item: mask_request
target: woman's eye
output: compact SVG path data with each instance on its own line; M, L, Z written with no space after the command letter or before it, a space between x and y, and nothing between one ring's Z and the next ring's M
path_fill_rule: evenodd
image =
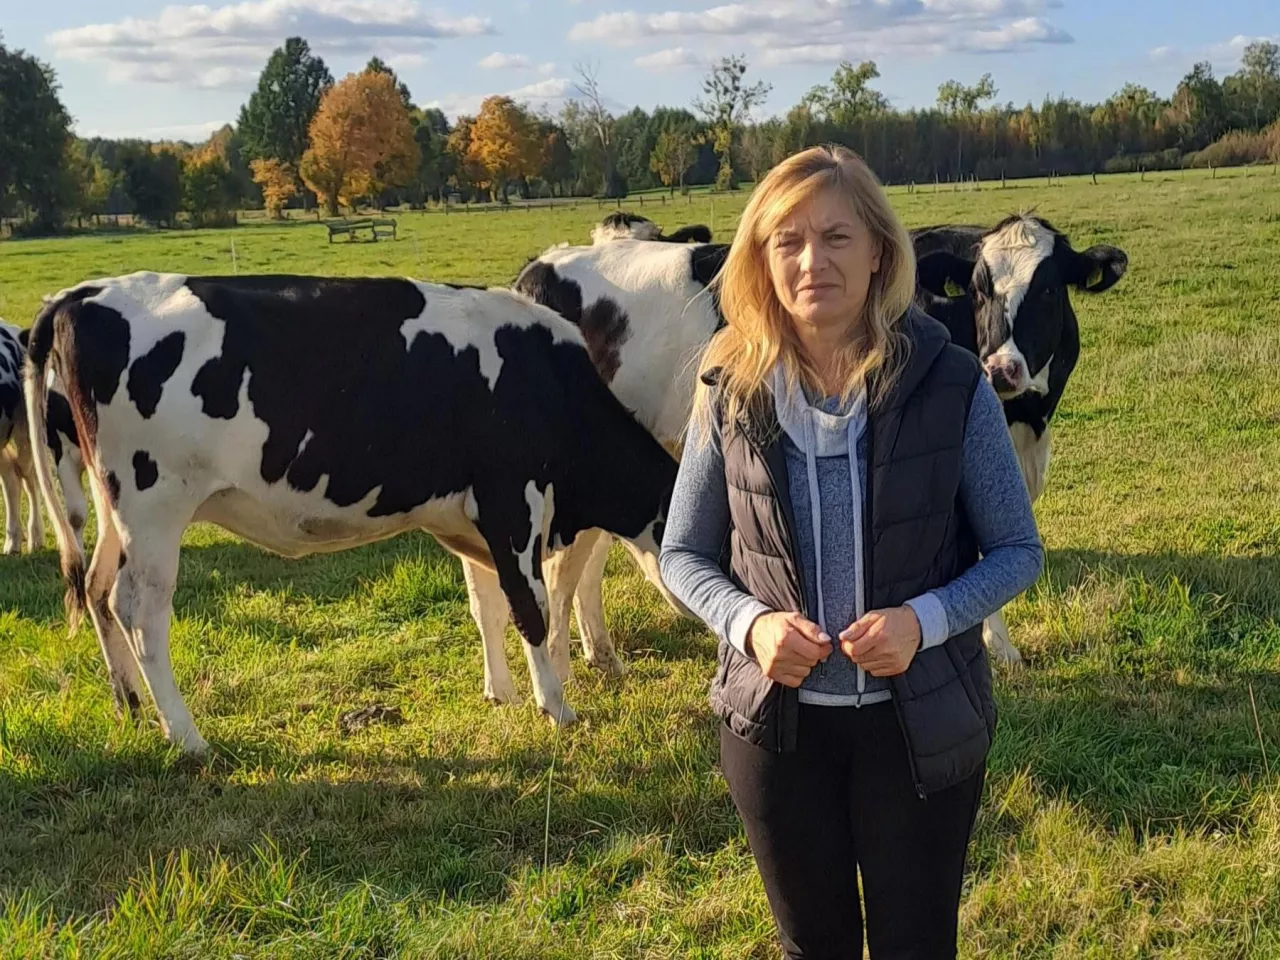
M844 242L850 239L849 235L842 233L833 233L828 235L828 242L837 243Z

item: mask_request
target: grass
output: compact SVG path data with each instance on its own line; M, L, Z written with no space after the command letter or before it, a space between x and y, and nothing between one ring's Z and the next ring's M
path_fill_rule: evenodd
M481 703L481 656L458 565L425 537L410 536L340 555L291 562L267 555L211 527L188 532L173 641L176 676L217 756L196 766L163 745L157 728L117 722L91 632L65 637L53 554L0 559L0 956L261 957L761 958L776 956L766 902L716 763L714 724L704 699L715 653L705 630L668 612L620 554L606 583L608 621L631 672L607 682L575 662L569 697L585 723L557 734L535 713L514 632L507 647L526 705L499 709ZM1010 608L1010 626L1031 667L996 678L1001 716L961 914L963 957L1280 957L1280 267L1280 180L1219 174L1023 184L1009 190L893 192L907 222L988 221L1033 204L1082 246L1112 241L1129 251L1131 272L1111 294L1076 298L1085 348L1060 414L1048 490L1036 509L1049 554L1045 576ZM26 324L44 294L85 278L141 268L229 273L234 239L239 270L406 274L458 281L505 283L529 256L559 240L583 241L600 212L590 203L571 210L401 217L401 241L328 246L320 227L255 225L231 231L126 234L0 244L0 314ZM373 703L398 708L404 720L344 733L342 714ZM657 213L667 227L711 219L708 196ZM715 197L717 235L726 235L742 199Z

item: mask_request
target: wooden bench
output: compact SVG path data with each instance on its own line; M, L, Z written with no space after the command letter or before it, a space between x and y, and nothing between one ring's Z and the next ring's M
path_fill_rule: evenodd
M372 240L376 242L381 237L389 237L396 240L396 220L388 218L361 218L324 221L328 231L328 239L331 244L335 236L346 235L348 242L355 238L357 231L368 230Z

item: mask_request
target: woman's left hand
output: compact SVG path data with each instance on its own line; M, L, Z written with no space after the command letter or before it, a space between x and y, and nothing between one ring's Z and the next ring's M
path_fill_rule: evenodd
M870 611L840 634L839 639L842 651L855 663L874 677L891 677L905 672L919 648L921 641L921 628L915 613L908 605L894 608Z

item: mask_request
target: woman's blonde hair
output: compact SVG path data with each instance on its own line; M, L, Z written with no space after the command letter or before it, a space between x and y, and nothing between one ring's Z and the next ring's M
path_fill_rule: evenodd
M866 383L872 407L887 393L900 369L908 345L897 324L913 300L916 281L914 248L907 232L892 209L880 181L858 155L841 146L813 147L793 155L772 169L755 190L742 215L727 260L714 282L727 326L715 335L701 357L693 414L704 438L711 420L707 386L700 375L714 369L721 400L720 415L728 422L767 387L774 365L781 362L787 379L821 390L818 373L802 348L792 321L775 295L767 258L767 244L780 223L800 204L821 191L834 190L849 200L853 210L881 248L880 268L871 278L863 322L836 360L836 369L844 371L843 393L846 401Z

